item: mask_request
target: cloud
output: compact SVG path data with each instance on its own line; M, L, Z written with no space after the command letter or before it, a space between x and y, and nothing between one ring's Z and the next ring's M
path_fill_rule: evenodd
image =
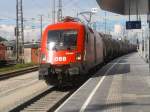
M0 26L0 30L3 31L10 31L10 32L14 31L14 27L16 26L12 25L7 25L3 24L1 25Z
M6 25L2 24L4 25L0 25L0 36L1 36L8 40L15 40L16 38L14 34L14 31L15 25ZM40 29L31 29L31 27L26 27L24 31L24 40L27 41L38 40L40 37Z
M0 25L0 36L1 36L9 40L14 40L15 39L14 36L14 30L15 26L13 25L7 25L4 24Z

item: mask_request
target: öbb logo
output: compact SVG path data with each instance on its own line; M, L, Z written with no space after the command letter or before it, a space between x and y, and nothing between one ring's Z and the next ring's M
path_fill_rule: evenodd
M55 57L55 61L58 62L58 61L61 62L63 61L64 63L66 61L66 57Z

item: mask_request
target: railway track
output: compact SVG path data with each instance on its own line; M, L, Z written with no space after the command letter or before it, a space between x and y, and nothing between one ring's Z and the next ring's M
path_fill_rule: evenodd
M33 72L38 70L38 66L33 66L35 67L30 67L19 70L14 71L2 74L0 74L0 81L3 80L17 76L26 74L27 73Z
M76 89L68 89L70 88L61 90L59 88L59 90L55 87L51 87L53 88L48 89L45 91L41 93L36 96L35 96L26 102L22 104L18 105L18 106L11 110L9 111L12 112L32 112L30 111L34 112L38 111L39 112L39 111L44 112L49 112L53 111L57 108L72 94Z
M10 106L7 108L5 109L7 109L11 112L32 112L30 111L34 112L39 111L44 112L51 111L49 112L56 110L69 96L80 86L91 76L89 75L83 80L82 80L78 86L78 87L74 88L72 88L70 89L69 87L62 90L61 88L61 90L53 87L49 89L49 87L47 90L47 88L41 91L37 92L37 93L30 96L24 97L24 99L20 101L14 105ZM99 67L100 66L96 67L92 72L91 75L95 73ZM25 85L21 86L21 88L25 87L23 86ZM26 88L26 85L25 86ZM20 90L20 87L19 88Z

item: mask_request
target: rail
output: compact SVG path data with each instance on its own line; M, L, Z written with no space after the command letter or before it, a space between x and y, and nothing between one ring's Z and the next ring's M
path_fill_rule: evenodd
M55 87L51 87L53 88L50 88L39 94L38 95L33 97L29 100L15 107L14 109L10 110L10 112L17 112L21 111L23 112L34 111L32 112L37 111L43 111L41 112L54 111L56 109L69 97L76 89L59 90Z
M38 70L39 67L37 66L32 66L34 67L29 67L21 69L22 70L17 70L10 72L0 74L0 81L3 80L17 76L26 74L27 73L33 72Z

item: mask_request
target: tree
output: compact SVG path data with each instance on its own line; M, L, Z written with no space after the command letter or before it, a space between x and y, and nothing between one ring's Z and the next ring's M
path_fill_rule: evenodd
M0 36L0 42L4 41L8 41L7 40Z

